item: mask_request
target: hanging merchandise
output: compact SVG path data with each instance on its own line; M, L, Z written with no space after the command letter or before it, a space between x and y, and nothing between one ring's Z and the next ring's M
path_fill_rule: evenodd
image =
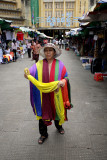
M17 40L20 40L18 41L23 40L24 34L23 32L17 32Z
M6 31L6 40L12 40L12 32L10 31Z
M15 32L12 32L12 41L17 39L16 38Z
M94 39L96 42L98 38L97 34L96 36L95 34L93 39Z

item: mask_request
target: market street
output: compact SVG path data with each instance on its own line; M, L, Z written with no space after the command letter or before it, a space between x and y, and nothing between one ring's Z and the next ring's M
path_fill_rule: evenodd
M32 110L30 103L29 92L29 82L23 76L25 67L30 68L35 62L27 58L27 54L24 55L24 59L18 58L17 62L13 62L9 64L0 64L0 160L64 160L107 160L107 78L102 82L98 82L94 80L94 75L88 70L84 70L79 59L72 51L67 51L63 50L63 54L59 58L62 60L66 67L68 72L71 86L71 91L72 103L75 107L68 111L68 122L64 122L65 135L60 135L56 130L54 124L48 127L49 137L43 145L38 144L39 133L38 126L38 122L35 117Z

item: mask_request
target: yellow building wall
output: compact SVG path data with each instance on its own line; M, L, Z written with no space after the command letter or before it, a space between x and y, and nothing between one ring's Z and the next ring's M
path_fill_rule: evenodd
M20 8L21 10L21 0L16 0L17 4L17 8Z
M32 27L30 26L32 26L31 21L31 11L30 2L29 0L29 4L27 7L25 4L25 0L24 0L22 4L21 0L16 0L17 4L17 8L21 9L22 13L22 15L25 19L24 26Z

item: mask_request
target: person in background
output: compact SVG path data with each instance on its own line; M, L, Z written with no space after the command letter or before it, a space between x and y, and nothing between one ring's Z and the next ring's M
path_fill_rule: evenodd
M35 62L38 62L39 58L39 49L41 48L41 44L39 43L42 43L38 40L36 40L36 43L34 53L34 58Z
M58 48L58 39L56 39L56 45Z
M28 58L31 58L31 42L32 41L28 40L27 46Z
M6 56L8 56L11 61L13 60L13 58L11 54L10 53L10 49L7 45L6 47L6 50L4 52Z
M59 48L61 49L62 42L61 38L59 41Z
M34 60L35 47L36 44L33 39L31 43L32 56L32 60Z
M6 54L10 54L10 50L8 46L6 46L5 53Z
M3 54L3 46L0 39L0 61L2 64Z
M22 42L19 48L20 48L20 53L22 60L24 56L24 54L23 43Z
M12 45L12 50L14 53L13 62L16 62L17 58L16 52L17 50L17 44L15 40L13 40Z

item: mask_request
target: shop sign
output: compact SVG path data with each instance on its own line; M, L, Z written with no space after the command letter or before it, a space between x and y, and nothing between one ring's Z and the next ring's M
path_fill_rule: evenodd
M81 17L73 17L71 20L72 14L68 12L66 14L66 19L62 13L62 17L52 17L50 16L46 18L44 17L36 17L36 23L44 23L46 19L47 24L48 22L51 27L55 26L56 22L57 24L60 23L65 23L66 21L66 27L70 27L72 25L72 21L74 23L79 21L77 20Z

